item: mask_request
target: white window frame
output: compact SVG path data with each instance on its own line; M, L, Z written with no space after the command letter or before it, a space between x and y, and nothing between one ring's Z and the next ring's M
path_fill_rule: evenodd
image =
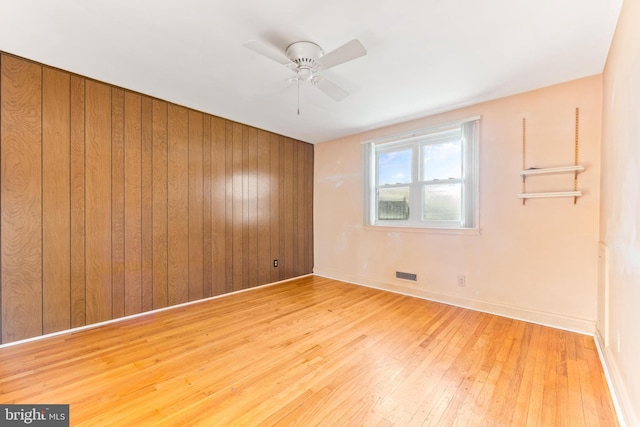
M365 213L365 224L374 228L397 227L408 229L456 230L479 230L479 128L480 116L466 119L388 137L363 142L364 154ZM462 144L461 178L425 181L421 180L422 150L424 146L445 141L456 134L460 135ZM432 221L422 219L423 193L425 185L456 183L462 183L462 208L460 221ZM410 184L396 184L379 186L377 182L377 154L403 150L412 149L412 179ZM378 220L378 211L377 194L379 188L393 188L395 187L410 187L409 208L411 217L407 220Z

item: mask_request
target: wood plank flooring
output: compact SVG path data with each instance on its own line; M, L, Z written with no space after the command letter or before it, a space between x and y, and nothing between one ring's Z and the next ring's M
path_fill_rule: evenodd
M70 403L71 425L78 426L224 426L228 425L371 426L610 426L618 425L595 345L591 337L317 277L310 276L86 330L0 349L0 403Z

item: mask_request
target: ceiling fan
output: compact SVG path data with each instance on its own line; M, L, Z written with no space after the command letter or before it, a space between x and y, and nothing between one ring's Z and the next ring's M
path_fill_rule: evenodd
M290 44L283 54L258 41L253 40L242 44L247 48L257 53L281 64L292 70L296 74L289 80L300 82L309 82L336 101L341 101L349 95L347 91L333 83L320 74L323 71L365 55L367 52L362 44L356 38L326 54L319 45L308 41L300 41Z

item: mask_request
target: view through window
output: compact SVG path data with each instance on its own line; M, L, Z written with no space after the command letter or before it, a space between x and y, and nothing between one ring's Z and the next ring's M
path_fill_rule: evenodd
M478 118L399 137L390 141L370 142L365 145L365 155L367 168L367 215L370 225L451 228L473 228L477 226L477 191L478 183L477 172Z

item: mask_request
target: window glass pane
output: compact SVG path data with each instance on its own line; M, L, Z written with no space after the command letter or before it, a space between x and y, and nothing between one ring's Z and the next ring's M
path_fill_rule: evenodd
M396 187L394 188L380 188L378 191L378 220L409 220L409 199L410 187Z
M378 185L385 185L410 183L412 179L411 175L412 151L411 149L404 149L406 150L378 153L377 156L377 173Z
M461 141L462 140L458 139L436 144L423 145L422 150L422 180L425 181L438 179L439 180L461 177L462 152Z
M461 203L462 185L459 183L426 185L425 184L423 194L423 220L432 220L461 221Z

